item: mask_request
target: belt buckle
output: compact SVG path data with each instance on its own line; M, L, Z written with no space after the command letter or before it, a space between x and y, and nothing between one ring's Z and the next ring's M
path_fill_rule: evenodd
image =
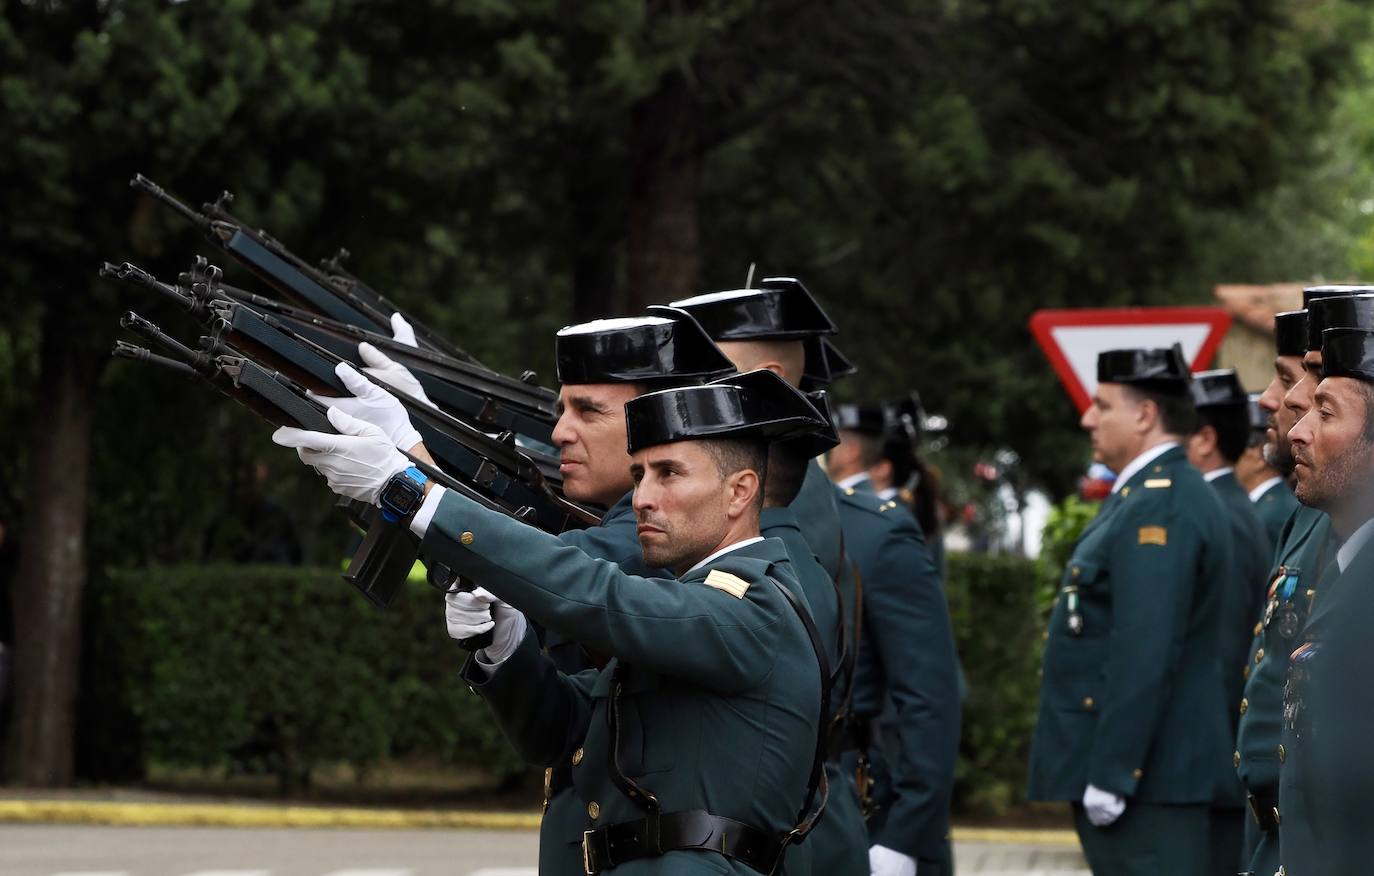
M597 871L592 868L590 841L594 831L587 830L583 832L583 837L581 846L582 852L583 871L586 876L596 876Z

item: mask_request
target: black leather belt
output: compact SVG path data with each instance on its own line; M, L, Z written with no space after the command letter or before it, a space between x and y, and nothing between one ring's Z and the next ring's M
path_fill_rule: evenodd
M1257 793L1252 792L1248 794L1248 804L1252 815L1260 829L1266 832L1278 831L1281 819L1277 793L1270 791Z
M584 832L582 846L584 874L593 876L627 862L680 850L712 851L739 862L762 874L772 874L781 861L787 836L763 831L746 824L700 810L686 810L658 815L658 838L655 844L650 819L639 819Z

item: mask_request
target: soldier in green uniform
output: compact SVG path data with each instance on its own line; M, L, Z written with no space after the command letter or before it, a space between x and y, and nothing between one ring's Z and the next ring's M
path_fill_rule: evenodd
M1251 393L1249 397L1250 435L1248 445L1235 467L1236 478L1248 496L1265 529L1271 552L1277 548L1279 535L1288 519L1299 506L1287 479L1271 466L1265 455L1269 417L1268 413L1260 404L1261 393Z
M1225 588L1220 631L1223 678L1226 684L1226 705L1232 717L1232 737L1236 730L1244 685L1242 673L1249 658L1249 647L1263 592L1263 580L1273 549L1256 510L1235 476L1235 466L1249 443L1249 400L1233 368L1195 373L1190 388L1198 416L1198 427L1186 443L1188 460L1213 487L1227 512L1232 539L1232 567L1227 577L1218 583ZM1246 864L1244 846L1246 792L1238 777L1233 779L1212 807L1213 873L1231 873Z
M703 294L672 303L692 315L743 373L763 368L774 372L794 386L820 388L854 370L828 340L835 326L802 283L793 278L764 278L756 288ZM815 461L808 463L801 486L793 499L781 508L786 489L769 496L763 519L766 525L795 525L829 580L808 576L801 578L831 655L837 655L834 704L838 712L843 707L857 649L854 625L858 589L841 531L835 491ZM868 841L857 792L834 758L825 765L832 792L825 816L801 850L812 853L816 872L858 873L866 868ZM779 459L775 450L769 465L782 471L794 462L791 456ZM832 637L823 621L826 616L844 619Z
M1219 624L1223 593L1212 582L1226 579L1231 567L1231 542L1224 509L1214 492L1188 462L1179 441L1194 430L1195 414L1188 388L1190 374L1179 347L1168 350L1105 351L1098 359L1098 387L1081 424L1091 434L1094 458L1119 473L1112 492L1076 545L1049 623L1039 709L1030 762L1030 799L1072 802L1076 827L1087 859L1095 874L1205 874L1210 872L1209 805L1232 778L1227 762L1230 734L1220 662Z
M773 393L726 384L656 391L631 400L625 407L638 533L646 564L673 569L677 578L642 579L430 482L422 485L427 497L407 525L423 538L421 551L486 589L448 595L449 634L461 639L487 628L493 643L475 654L463 673L480 692L511 682L524 690L528 717L504 728L527 758L547 765L571 763L577 794L588 803L580 859L586 873L772 873L786 850L809 826L819 777L829 677L828 663L782 544L757 534L768 442L810 434L829 425L799 393L775 379ZM293 447L340 493L370 503L396 478L415 478L408 462L379 429L331 407L329 418L338 436L287 429L276 433L276 442ZM604 669L561 674L529 633L527 618L611 657Z
M651 389L702 382L734 371L733 366L690 317L667 308L653 308L645 317L598 320L562 329L555 338L555 358L560 387L559 418L551 437L558 448L565 496L575 501L608 508L599 525L563 533L559 538L593 557L614 562L625 572L645 576L666 576L668 572L645 564L636 532L629 454L625 450L625 402ZM545 811L541 821L539 871L546 876L583 873L577 851L586 820L585 805L572 790L571 768L565 764L545 769ZM558 631L536 628L535 633L557 669L571 676L605 661ZM358 399L325 399L351 414L386 429L381 413L388 408L372 383L352 387ZM423 391L406 369L373 348L366 351L372 374L421 398ZM486 702L494 709L522 707L489 697ZM415 450L411 441L401 440L407 450Z
M1246 823L1245 848L1248 862L1244 872L1273 876L1280 866L1279 807L1279 779L1284 753L1280 743L1282 720L1282 692L1287 670L1287 657L1305 620L1310 594L1314 596L1329 525L1325 513L1299 505L1282 527L1266 587L1261 617L1255 626L1248 662L1241 674L1245 681L1233 760L1247 793L1250 816ZM1283 401L1303 379L1303 359L1308 343L1306 310L1279 314L1276 323L1276 354L1273 378L1258 401L1268 418L1264 456L1272 467L1285 476L1292 473L1293 461L1288 436L1294 421L1294 410Z
M1330 328L1323 332L1322 365L1325 375L1316 389L1312 407L1289 433L1295 458L1298 500L1329 514L1335 556L1322 568L1318 595L1297 646L1287 657L1288 676L1284 691L1283 744L1288 756L1281 775L1280 805L1284 814L1280 823L1282 868L1284 875L1366 873L1374 856L1374 836L1370 833L1367 802L1374 787L1374 770L1365 752L1374 726L1374 700L1365 672L1374 657L1369 631L1374 619L1374 479L1374 328Z
M881 404L838 405L835 418L841 442L829 455L827 469L840 491L841 524L864 585L863 623L849 734L843 739L846 761L869 786L870 809L869 832L878 862L896 853L916 862L916 874L954 874L949 835L949 809L959 737L960 688L957 658L940 574L913 517L897 501L876 495L870 472L881 457L889 420ZM873 872L903 872L874 866Z

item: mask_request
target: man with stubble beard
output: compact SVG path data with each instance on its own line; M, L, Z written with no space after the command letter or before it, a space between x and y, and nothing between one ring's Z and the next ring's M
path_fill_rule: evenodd
M597 526L562 533L558 538L595 558L609 560L629 574L653 576L669 574L643 558L632 501L633 481L626 444L625 403L649 390L701 382L733 372L734 368L690 316L670 308L651 308L647 316L597 320L564 328L555 337L555 359L560 385L557 422L551 436L559 450L564 496L574 501L608 509ZM586 825L585 805L572 788L571 765L566 763L544 770L544 814L540 826L539 872L545 876L575 876L583 871L576 851ZM605 663L605 656L594 654L556 629L535 628L540 645L559 671L572 675ZM512 728L524 720L532 727L546 719L533 711L517 686L492 686L483 696L503 727ZM384 392L369 384L359 382L354 390L365 398L322 399L391 433L403 434L383 421L382 412L389 410ZM424 394L407 370L375 350L366 350L371 374L414 395ZM474 637L492 630L494 623L489 614L502 610L484 590L453 596L482 619L467 632ZM436 532L421 551L439 552L445 548ZM400 326L397 339L406 341L408 326ZM398 405L393 419L406 417Z
M1330 524L1322 511L1299 504L1282 528L1267 582L1261 617L1256 622L1248 660L1242 672L1245 683L1233 762L1246 789L1250 816L1245 825L1245 854L1248 872L1272 876L1280 866L1279 795L1283 686L1286 678L1287 658L1308 611L1308 592L1315 592L1322 550ZM1273 377L1258 401L1270 418L1263 455L1280 476L1290 477L1295 467L1288 435L1295 421L1296 408L1285 403L1288 396L1305 379L1303 360L1308 348L1308 311L1302 310L1278 314L1275 327L1276 351Z
M1374 490L1374 328L1329 328L1322 333L1322 378L1308 410L1291 431L1299 501L1328 513L1333 539L1332 559L1322 568L1319 593L1297 647L1288 655L1284 701L1283 746L1287 755L1281 778L1281 872L1296 874L1350 874L1367 872L1374 855L1374 837L1369 830L1368 799L1374 788L1374 768L1368 754L1369 737L1374 731L1374 695L1366 675L1374 654Z
M1328 517L1323 511L1304 502L1282 531L1262 615L1256 627L1235 758L1242 780L1247 785L1252 818L1247 827L1247 841L1253 848L1250 867L1256 873L1272 873L1284 858L1280 826L1288 814L1280 797L1280 774L1288 752L1282 740L1284 687L1289 673L1288 659L1316 604L1323 584L1321 571L1329 566L1335 549ZM1275 428L1273 461L1281 472L1292 472L1295 466L1290 437L1293 426L1311 411L1324 371L1322 341L1324 330L1335 325L1369 325L1374 314L1359 315L1370 286L1321 286L1304 290L1305 309L1300 318L1282 315L1278 327L1279 355L1276 361L1276 381L1290 384L1273 416ZM1267 409L1280 390L1272 382L1261 401Z

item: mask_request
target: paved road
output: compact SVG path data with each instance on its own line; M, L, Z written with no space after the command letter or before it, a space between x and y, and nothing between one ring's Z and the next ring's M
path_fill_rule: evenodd
M4 876L296 876L535 876L537 834L527 831L436 831L107 827L95 826L5 826L0 826L0 873ZM1049 845L957 844L958 873L989 876L1088 876L1077 850Z

